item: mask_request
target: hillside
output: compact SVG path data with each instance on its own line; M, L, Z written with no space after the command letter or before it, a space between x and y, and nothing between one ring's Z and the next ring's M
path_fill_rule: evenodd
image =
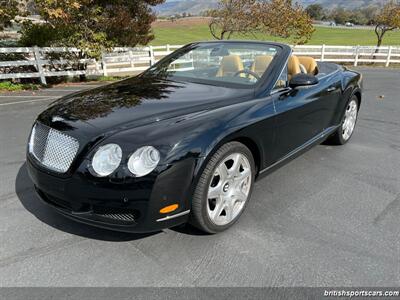
M190 0L182 0L178 1L174 0L172 1L168 1L165 3L155 7L156 14L163 16L167 16L177 14L181 14L185 12L195 15L199 15L203 12L211 8L216 7L218 0L204 0L200 1Z
M161 16L167 16L176 14L189 13L196 15L200 14L206 10L212 8L216 6L219 0L203 0L199 1L191 0L167 0L164 4L160 5L155 8L156 12ZM334 0L336 1L328 0L298 0L298 2L304 6L307 6L311 4L318 3L324 7L329 9L337 7L343 7L347 9L352 9L356 8L370 6L368 5L380 6L389 1L387 0Z

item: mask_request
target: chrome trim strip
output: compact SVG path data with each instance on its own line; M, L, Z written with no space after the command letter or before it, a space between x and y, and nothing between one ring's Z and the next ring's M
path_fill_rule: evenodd
M287 65L290 58L293 53L293 50L292 47L288 57L287 58L285 63L279 75L274 84L270 93L270 97L274 92L273 87L275 87L284 70Z
M290 152L285 156L276 162L264 169L259 172L260 175L264 173L283 162L288 159L292 156L303 150L314 143L326 136L331 134L341 125L336 125L338 126L333 126L328 128L302 145L291 152Z
M190 210L186 210L188 211L184 211L180 213L170 216L168 216L164 218L158 219L157 222L167 221L178 217L186 215L190 213Z
M271 96L278 93L286 91L290 91L292 89L289 87L283 87L285 88L281 88L271 91L270 96Z

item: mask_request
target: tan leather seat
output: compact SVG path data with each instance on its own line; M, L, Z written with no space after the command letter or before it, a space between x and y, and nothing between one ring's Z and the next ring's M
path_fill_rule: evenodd
M295 75L301 73L300 64L300 62L297 56L292 55L289 59L288 62L288 80L289 80Z
M313 75L317 75L318 73L318 66L314 58L310 57L302 56L298 56L299 61L305 68L307 72L307 74Z
M273 58L272 56L268 55L263 55L261 56L256 56L253 63L252 64L250 70L254 72L260 76L262 76L265 72L271 62Z
M216 77L234 76L237 72L243 70L244 68L243 63L239 55L230 55L228 56L224 56L221 61L220 67L217 73Z

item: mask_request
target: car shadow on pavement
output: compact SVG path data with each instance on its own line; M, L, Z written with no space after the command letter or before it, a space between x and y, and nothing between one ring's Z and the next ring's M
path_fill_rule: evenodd
M174 227L170 228L170 230L174 231L181 234L195 236L206 236L211 235L198 229L187 223L188 224L184 224Z
M23 206L39 220L59 230L72 234L92 239L116 242L120 242L131 241L145 238L152 235L158 234L159 232L145 234L127 233L107 230L91 226L71 220L65 217L48 207L39 200L35 192L33 184L28 174L26 164L25 162L20 168L16 177L15 188L16 193Z

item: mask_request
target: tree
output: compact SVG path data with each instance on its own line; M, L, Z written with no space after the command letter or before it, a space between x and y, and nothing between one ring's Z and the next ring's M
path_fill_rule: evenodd
M212 19L209 23L209 28L210 32L215 39L223 40L224 38L230 39L231 35L235 33L246 34L256 31L258 15L252 15L256 1L254 0L220 0L216 9L209 10L207 14Z
M364 15L367 20L366 25L370 25L374 24L374 20L375 20L377 14L377 10L375 6L374 6L371 5L361 9L362 14Z
M297 4L293 5L291 0L273 0L260 2L255 0L220 0L217 8L212 10L208 11L208 16L212 18L209 23L209 29L214 38L219 39L229 39L234 34L241 34L246 35L261 32L276 36L287 38L292 37L295 43L304 43L309 40L314 30L311 18L301 6Z
M0 0L0 31L4 30L5 27L9 27L13 23L11 23L18 14L19 12L19 4L17 0Z
M383 40L385 34L389 31L396 30L394 29L400 28L400 4L396 4L393 0L385 5L377 16L375 22L375 33L377 37L377 47L381 47ZM377 48L376 51L377 52L380 50Z
M111 1L99 0L35 0L35 6L39 13L46 23L38 26L32 31L32 25L26 25L22 31L22 40L35 40L27 38L28 32L39 33L41 28L45 32L53 32L58 33L50 38L46 46L58 46L77 47L85 51L86 54L91 57L98 57L104 47L106 49L116 46L135 46L138 44L146 44L154 38L151 32L151 23L155 20L155 16L150 7L159 4L166 0L138 0L134 1L126 0L115 0Z
M340 7L333 10L332 11L330 17L338 24L344 24L349 21L350 17L350 12L341 7Z
M257 2L254 10L260 14L259 20L260 19L262 25L260 29L264 32L271 35L286 38L291 38L295 44L305 44L310 38L315 30L310 17L304 9L298 3L292 4L292 0L272 0L268 2Z
M349 17L348 21L354 24L361 25L366 25L368 21L368 20L361 10L352 10L349 15Z
M324 11L322 5L318 4L310 4L306 9L306 11L313 20L320 20L322 19L324 15Z

